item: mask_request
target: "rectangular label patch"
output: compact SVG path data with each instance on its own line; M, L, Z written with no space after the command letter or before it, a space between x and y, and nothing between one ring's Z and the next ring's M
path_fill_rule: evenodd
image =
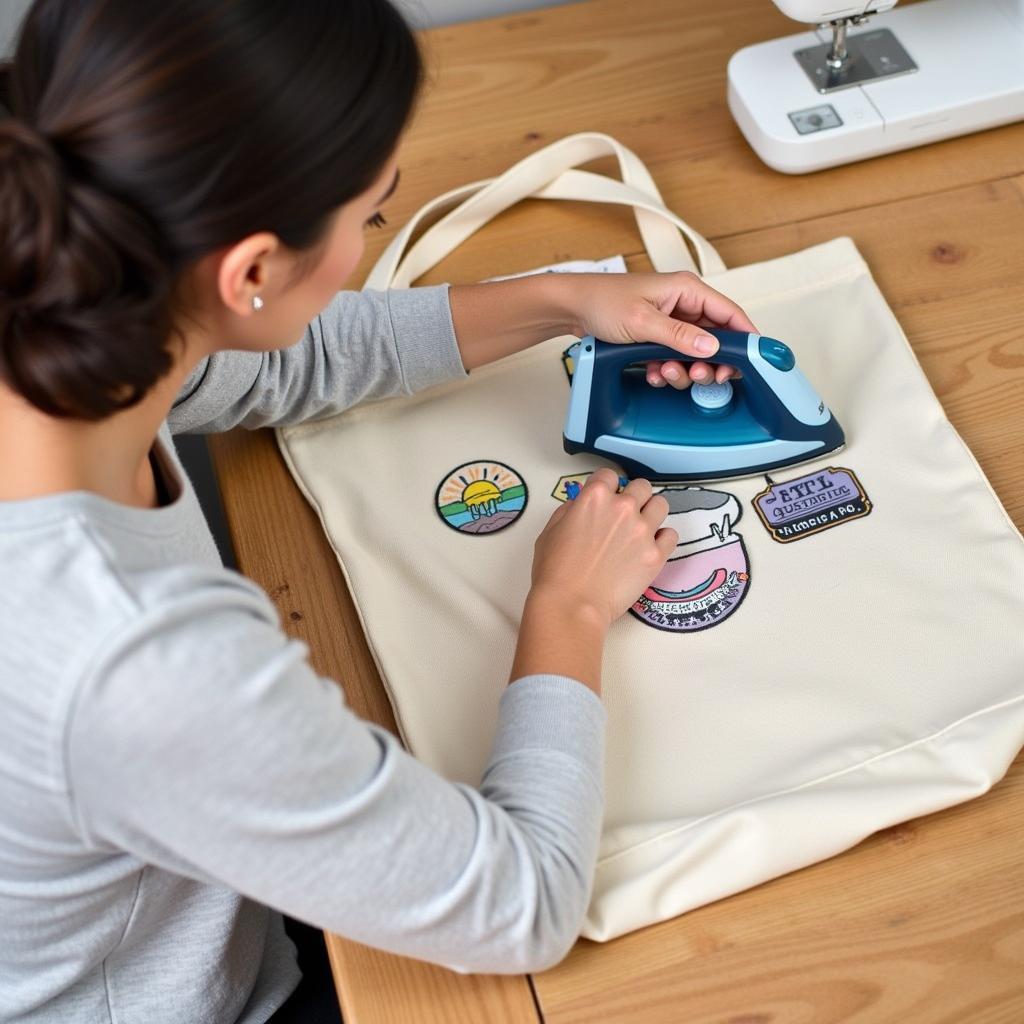
M828 467L786 482L774 482L769 478L769 487L753 498L753 504L760 518L773 538L780 543L788 543L823 531L869 514L873 505L852 470L842 468Z

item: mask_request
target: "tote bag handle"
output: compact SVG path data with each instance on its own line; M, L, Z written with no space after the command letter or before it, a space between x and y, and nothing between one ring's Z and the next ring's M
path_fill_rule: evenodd
M582 133L564 138L524 158L496 178L481 180L449 191L423 206L392 240L368 276L363 288L379 290L408 287L483 225L508 208L526 197L614 203L633 207L638 227L653 266L659 271L693 270L704 276L726 270L714 246L665 206L653 178L638 156L611 137L600 133ZM572 168L606 154L617 157L623 181ZM455 203L460 203L421 236L406 254L406 247L417 226L431 213ZM687 248L686 240L690 241L696 262Z

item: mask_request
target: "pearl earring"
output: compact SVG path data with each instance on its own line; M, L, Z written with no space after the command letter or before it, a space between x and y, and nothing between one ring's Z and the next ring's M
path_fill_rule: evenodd
M263 309L264 305L263 299L260 296L256 295L252 297L252 307L255 312L258 312Z

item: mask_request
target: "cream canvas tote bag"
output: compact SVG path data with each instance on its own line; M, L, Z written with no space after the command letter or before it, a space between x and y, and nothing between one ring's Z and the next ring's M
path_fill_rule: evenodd
M498 212L525 196L629 204L656 270L694 269L744 307L763 333L786 342L847 433L847 448L824 459L756 478L664 490L681 543L658 579L609 633L604 661L603 697L608 713L605 825L585 937L603 941L844 851L878 829L979 796L1000 779L1024 742L1024 542L937 401L903 333L850 238L842 238L762 263L726 270L711 245L665 207L651 177L636 156L605 135L570 136L532 155L495 180L476 182L430 203L394 240L367 281L369 288L405 287ZM604 459L564 453L561 438L569 391L569 338L556 338L411 397L358 406L334 418L280 430L280 445L294 478L317 511L348 582L409 750L449 778L476 784L486 761L530 579L533 542L554 510ZM618 157L623 181L576 170L576 165L610 153ZM459 203L408 249L409 238L423 216Z

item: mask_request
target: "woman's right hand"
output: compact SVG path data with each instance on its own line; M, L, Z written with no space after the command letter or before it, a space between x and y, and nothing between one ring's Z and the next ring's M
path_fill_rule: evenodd
M560 505L536 540L532 574L532 586L525 604L510 681L541 673L573 677L600 695L602 651L608 627L632 605L657 575L679 540L676 530L661 526L669 508L666 499L652 495L652 485L644 479L633 480L619 493L619 476L608 468L596 470L574 500Z
M653 494L652 484L644 479L632 479L620 493L618 475L607 467L596 470L573 501L567 501L556 510L535 543L531 597L538 595L564 606L590 610L605 628L622 615L636 600L656 576L679 541L676 530L662 526L669 507L665 498Z

